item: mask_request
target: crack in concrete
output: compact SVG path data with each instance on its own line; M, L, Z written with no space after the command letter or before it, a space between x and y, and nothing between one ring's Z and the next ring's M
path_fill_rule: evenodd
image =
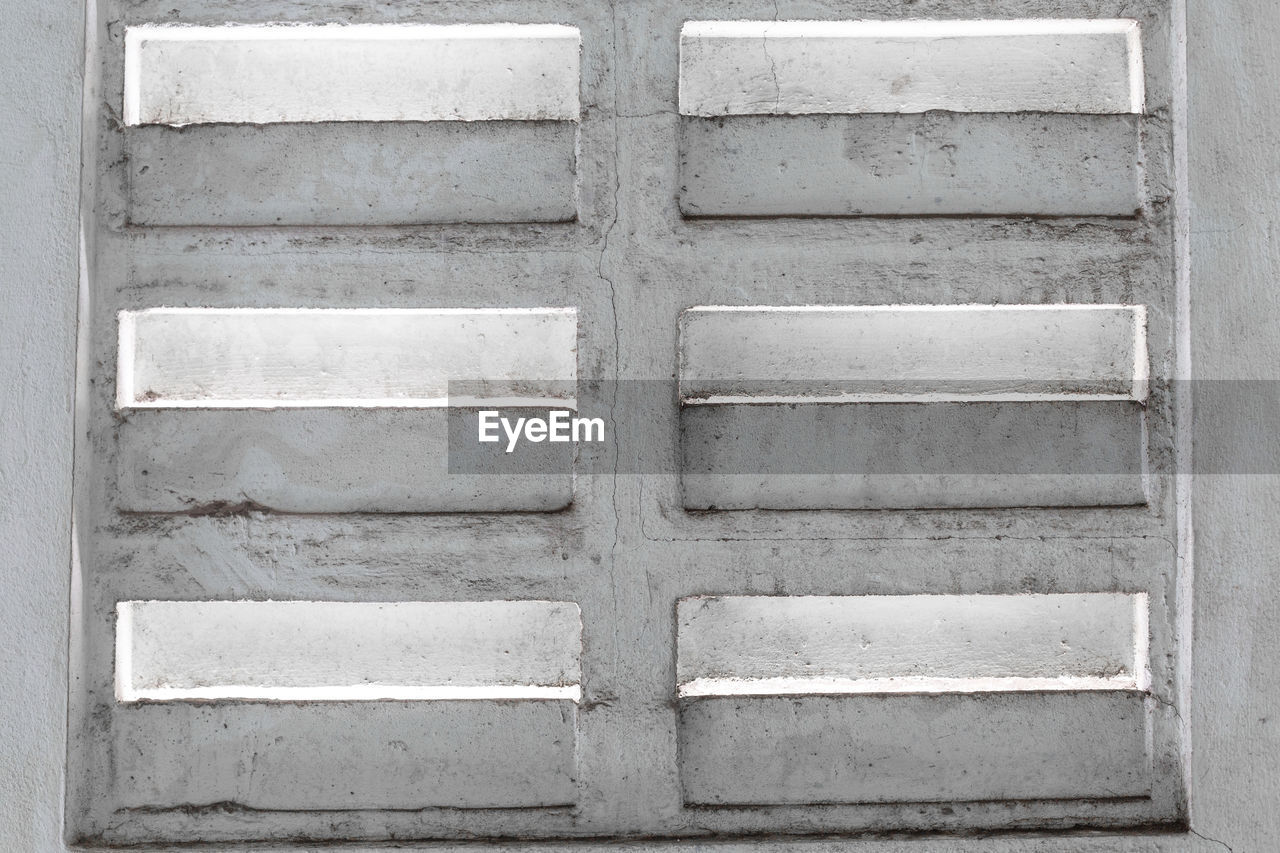
M1234 853L1233 848L1222 840L1206 836L1192 829L1188 829L1189 833L1203 840L1211 843L1220 845L1228 851L1228 853Z
M620 448L617 411L621 366L621 347L616 284L611 274L606 274L605 267L611 235L620 220L620 200L621 188L618 123L619 97L618 77L617 4L612 6L612 21L611 38L613 95L611 108L612 138L612 218L604 230L597 262L597 275L608 285L614 345L613 383L609 404L610 431L612 436L613 456L611 487L611 498L614 520L610 550L610 582L612 602L615 613L619 611L617 556L621 532L621 516L618 503L618 481L620 465ZM618 643L614 643L614 671L619 669Z
M762 31L762 48L766 59L769 63L775 91L774 110L775 114L779 112L781 99L780 86L778 78L776 61L770 53L767 39L770 28L766 26ZM773 21L778 23L780 15L777 0L774 0L773 5L774 10Z

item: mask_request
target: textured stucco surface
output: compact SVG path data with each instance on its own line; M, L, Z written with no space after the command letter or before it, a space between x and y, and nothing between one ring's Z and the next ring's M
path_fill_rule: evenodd
M1275 850L1280 843L1280 613L1280 480L1274 426L1279 414L1265 393L1246 398L1233 394L1231 407L1196 405L1194 434L1198 469L1230 473L1198 477L1195 486L1196 637L1193 706L1193 829L1236 853ZM1266 0L1194 0L1188 4L1189 137L1191 221L1192 360L1197 377L1207 379L1264 379L1274 383L1280 366L1280 150L1280 54L1276 50L1280 21Z
M57 849L61 832L67 668L66 647L70 554L73 383L77 281L81 89L83 10L78 2L28 3L4 0L0 42L0 291L0 575L4 586L0 598L0 851L42 853Z

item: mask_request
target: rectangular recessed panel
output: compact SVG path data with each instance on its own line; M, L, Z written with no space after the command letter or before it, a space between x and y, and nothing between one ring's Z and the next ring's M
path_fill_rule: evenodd
M740 116L714 119L682 117L679 209L686 217L898 216L989 215L1080 216L1133 216L1143 207L1142 142L1138 117L1028 114L973 115L932 113L923 115Z
M1147 502L1143 407L1135 401L1119 400L1079 402L983 402L691 405L680 412L682 505L693 510L796 509L855 509L1139 505Z
M576 603L536 601L442 602L199 601L126 601L117 604L116 647L116 695L121 702L226 699L289 701L315 700L330 701L401 699L578 699L582 624Z
M1013 20L808 21L689 21L681 31L679 97L681 114L702 116L823 113L901 113L940 110L975 112L1141 113L1144 87L1139 24L1132 20L1017 19Z
M693 307L682 314L680 337L680 390L683 404L873 401L987 401L1145 399L1148 374L1144 306L1108 305L893 305L883 306Z
M1080 594L840 596L704 596L682 599L678 605L678 683L681 696L767 695L845 693L961 692L1143 689L1148 681L1148 603L1146 594L1094 593Z
M125 132L129 188L128 215L131 224L162 226L273 226L404 225L442 223L568 222L576 218L576 123L548 121L381 123L364 122L278 125L225 125L176 128L155 126L129 128Z
M478 443L477 411L457 408L319 409L262 410L142 409L132 411L118 426L116 506L131 512L227 513L251 509L295 513L556 511L573 502L574 444L520 441L509 454L504 443ZM546 417L549 410L502 408L505 418Z
M333 407L439 407L467 402L449 398L449 382L466 382L470 397L496 406L572 406L576 371L577 326L575 309L240 309L160 308L119 313L117 408L210 407L214 408Z
M149 25L128 27L125 36L124 116L126 124L254 123L339 121L530 120L579 118L579 30L566 25L522 24L448 24L310 25L275 24L219 26Z
M572 805L577 800L575 761L575 703L562 700L522 702L392 702L382 703L142 705L120 707L112 717L110 737L117 803L124 808L167 809L281 810L467 808L528 808Z
M1148 720L1143 694L1127 691L698 698L682 700L679 737L680 767L685 803L699 805L772 805L1144 797L1152 792Z

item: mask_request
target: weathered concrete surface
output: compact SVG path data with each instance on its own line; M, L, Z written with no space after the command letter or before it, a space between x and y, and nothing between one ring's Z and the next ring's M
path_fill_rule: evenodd
M227 513L255 508L290 513L558 511L573 501L573 444L520 442L508 455L505 442L477 444L478 410L444 409L315 409L259 410L136 410L119 423L115 492L116 507L127 512ZM547 417L547 409L503 408L506 417Z
M560 222L575 219L576 124L568 121L498 122L354 123L195 126L182 129L156 126L132 127L126 133L129 167L129 220L138 225L198 226L283 225L397 225L450 222Z
M1146 796L1151 789L1146 716L1142 693L1117 692L698 698L682 700L680 723L681 776L686 803L752 805L815 803L1016 800L1082 797L1109 798Z
M940 507L1094 506L1143 504L1147 501L1142 410L1137 402L875 403L683 406L680 415L682 504L697 510L799 509L870 509Z
M153 704L124 707L114 713L111 754L119 769L116 791L124 808L183 808L230 802L246 809L314 810L319 809L416 809L434 806L465 808L521 808L565 805L575 802L574 743L575 703L566 700L502 702L478 701L237 704L233 703L187 706ZM185 755L175 761L174 749Z
M688 217L724 217L995 214L1053 216L1134 216L1145 204L1140 187L1143 155L1139 119L1132 116L1090 116L1059 114L963 114L931 113L914 115L744 116L725 118L681 118L680 209Z

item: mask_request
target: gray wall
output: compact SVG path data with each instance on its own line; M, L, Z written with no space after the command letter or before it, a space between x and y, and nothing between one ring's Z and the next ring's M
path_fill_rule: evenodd
M1276 584L1280 547L1280 476L1240 471L1277 472L1274 437L1263 448L1248 439L1275 431L1275 405L1198 406L1195 421L1197 470L1225 472L1197 477L1194 487L1196 597L1192 825L1199 834L1220 840L1237 852L1274 850L1280 839L1280 735L1280 585ZM1280 242L1275 239L1280 222L1280 55L1276 48L1280 21L1270 0L1196 0L1189 4L1188 48L1191 227L1192 362L1198 379L1276 379L1280 345Z
M72 421L79 229L81 80L84 10L78 1L33 3L5 0L0 40L0 291L0 575L4 580L0 612L0 850L39 853L60 848L64 762L71 499Z
M0 555L8 585L0 603L0 850L42 853L61 849L68 593L69 589L73 379L76 305L82 9L76 3L6 3L6 27L1 35L0 190L6 203L0 218L0 485ZM920 841L795 844L797 849L995 851L1273 850L1280 835L1279 723L1273 710L1280 704L1280 592L1274 584L1280 477L1213 475L1195 482L1196 685L1193 700L1192 835L1106 839ZM1280 310L1273 285L1280 265L1280 245L1273 244L1280 190L1280 55L1274 49L1280 29L1269 0L1194 0L1189 20L1192 339L1197 376L1238 378L1270 376L1280 343ZM1231 457L1244 449L1217 442L1198 446L1202 469L1232 470ZM1217 411L1200 409L1197 435L1216 438L1227 431Z

